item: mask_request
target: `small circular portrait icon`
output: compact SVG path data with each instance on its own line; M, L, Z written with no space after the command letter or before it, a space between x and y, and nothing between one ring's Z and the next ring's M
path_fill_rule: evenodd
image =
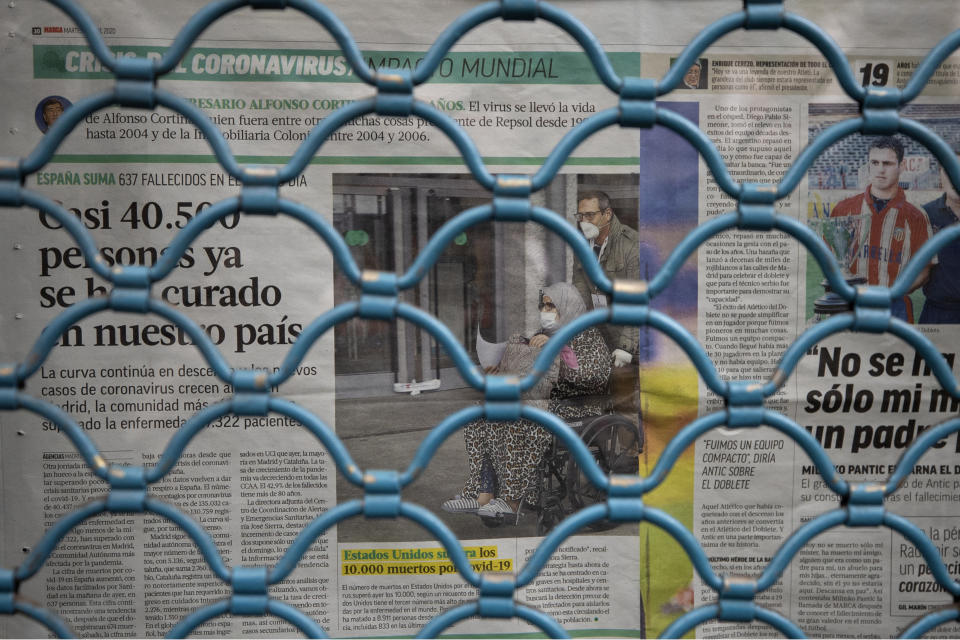
M42 133L46 133L49 129L63 113L67 109L73 104L69 100L61 96L49 96L42 99L38 104L35 111L35 120L38 127Z

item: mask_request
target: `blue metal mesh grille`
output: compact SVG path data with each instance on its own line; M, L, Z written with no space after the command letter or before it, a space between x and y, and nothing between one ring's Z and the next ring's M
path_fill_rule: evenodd
M0 410L32 412L57 424L95 475L109 483L109 493L57 521L18 568L0 570L0 613L29 615L63 637L72 631L54 612L28 603L17 595L19 586L38 572L65 535L82 522L100 513L155 513L177 524L202 553L211 571L234 591L231 598L194 610L168 632L177 638L219 614L280 616L311 636L325 635L318 623L270 593L270 587L288 577L310 545L330 527L347 518L407 518L418 522L443 545L462 579L478 590L477 600L446 611L419 631L426 638L471 615L525 619L555 638L567 635L551 616L515 601L515 590L530 583L566 538L597 520L647 522L666 531L683 547L704 583L716 591L716 601L681 616L663 634L678 637L706 620L761 621L792 637L804 635L798 624L755 603L756 596L773 585L800 549L814 536L834 527L888 527L919 549L933 576L946 592L960 599L960 584L950 576L936 547L919 527L885 509L884 499L896 491L921 456L939 440L960 429L960 419L951 419L925 432L906 450L886 484L853 484L842 478L818 442L794 421L763 406L792 373L803 353L827 336L844 331L894 334L912 346L928 362L944 391L960 398L960 387L945 359L917 329L890 315L891 300L900 297L937 252L960 237L960 226L946 229L927 242L890 287L854 287L847 283L826 245L804 224L776 213L774 203L788 196L817 157L836 141L853 134L905 134L927 148L942 164L954 185L960 185L960 164L949 146L929 128L900 114L900 109L916 98L942 62L960 45L959 30L932 48L903 90L859 86L841 49L816 25L785 10L780 1L746 0L744 9L709 25L690 43L661 80L618 76L594 36L566 12L540 0L504 0L485 3L463 14L441 34L415 71L368 68L348 31L335 15L313 0L217 0L196 13L161 59L114 58L88 14L70 0L50 0L81 28L96 58L116 77L114 89L80 100L53 125L41 143L25 158L0 158L0 206L34 208L57 220L68 231L97 275L113 286L108 293L67 308L39 336L25 360L0 366ZM221 166L242 185L237 195L211 205L186 225L154 267L107 267L86 228L59 204L24 187L24 179L45 166L68 134L90 113L115 105L145 109L162 106L184 115L205 134ZM355 75L375 90L372 96L337 109L310 133L284 167L239 165L218 128L194 104L157 86L157 79L172 71L203 30L224 15L248 5L256 9L299 11L324 27L336 39ZM299 176L326 138L358 116L373 114L426 119L451 139L476 181L491 193L491 203L465 211L438 230L405 274L362 271L352 258L344 239L311 208L279 196L278 185ZM152 286L169 275L189 245L217 220L233 214L291 216L305 223L327 244L341 270L362 292L360 298L322 313L303 332L276 371L232 369L199 325L150 294ZM68 413L19 389L35 374L63 333L82 318L109 310L159 315L183 329L221 380L234 386L233 397L195 413L170 440L157 464L148 468L110 464ZM275 567L227 567L211 537L189 516L150 495L150 486L170 472L191 439L221 415L288 415L317 437L332 456L343 479L363 489L365 498L338 504L308 523ZM490 220L539 223L561 236L584 266L589 278L613 299L610 308L587 313L554 335L537 359L534 372L520 379L482 374L445 325L423 310L400 301L398 294L417 285L447 245L465 229ZM603 84L620 99L618 106L592 115L567 133L534 175L493 175L485 166L471 138L450 117L414 97L415 87L430 80L444 56L463 34L483 22L545 20L568 32L583 47ZM314 415L270 391L289 378L314 342L337 324L356 317L411 322L428 331L453 360L467 384L485 393L486 404L451 415L432 430L407 470L360 470L334 432ZM690 233L650 282L608 280L583 237L561 214L531 204L530 195L546 186L575 149L593 133L612 126L636 128L667 127L686 139L702 155L721 190L738 202L736 209L711 220ZM402 499L401 493L428 464L442 442L469 421L481 417L500 419L523 417L541 424L567 446L585 474L608 497L561 522L517 574L477 573L456 537L430 511ZM860 107L859 115L824 129L796 159L779 184L736 183L710 138L687 120L656 106L655 99L679 87L684 71L718 38L738 29L787 29L810 41L829 62L841 87ZM604 475L579 437L558 417L520 402L521 394L532 388L567 341L588 327L608 323L656 328L688 354L708 388L725 400L725 408L689 423L669 444L649 476ZM704 348L680 324L649 305L668 286L680 265L709 238L730 229L785 232L802 244L822 268L832 288L854 308L809 329L786 350L769 381L722 380ZM769 425L795 441L810 456L827 486L841 498L840 507L816 517L791 533L759 577L717 575L695 537L671 515L643 504L643 496L661 484L680 454L705 432L725 426L748 428ZM951 606L925 614L903 633L915 637L958 616L958 608Z

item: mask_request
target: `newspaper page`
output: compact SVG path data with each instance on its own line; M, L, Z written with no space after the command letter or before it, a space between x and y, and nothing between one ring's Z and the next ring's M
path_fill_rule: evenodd
M209 143L189 119L167 109L147 111L111 106L87 115L26 186L65 206L90 232L108 265L154 265L178 232L211 204L238 195L240 185L216 162ZM337 109L373 93L353 74L329 33L296 12L255 12L244 8L211 26L159 86L188 99L219 127L240 164L283 166L310 131ZM24 389L70 414L111 464L155 466L186 420L232 394L180 326L162 317L103 311L71 325ZM319 236L298 220L230 215L196 238L152 294L202 327L231 367L274 370L315 318L358 295ZM363 495L342 477L319 438L287 415L242 416L226 413L194 437L168 474L149 493L188 514L210 535L226 567L273 567L307 524L333 507ZM369 115L337 129L303 173L281 187L281 196L305 205L342 234L360 268L403 273L441 225L471 206L490 202L450 140L426 119ZM360 469L407 469L424 437L448 415L481 401L428 333L409 323L353 319L324 333L275 392L334 428ZM603 89L581 48L555 29L508 26L502 33L489 26L445 57L435 79L416 96L464 126L496 173L533 172L568 129L616 100ZM192 611L231 594L180 527L160 516L103 514L74 527L20 594L56 612L81 636L160 636ZM326 531L270 595L308 614L332 636L410 635L443 611L476 598L435 536L412 521L356 518ZM457 237L427 277L402 299L439 318L474 356L481 333L493 345L539 329L538 291L573 277L567 245L537 225L485 224ZM87 95L112 88L112 81L71 21L47 3L20 3L5 10L10 21L3 112L9 115L4 153L26 156L42 140L51 123ZM637 525L601 523L564 543L538 578L518 592L518 599L552 615L568 629L644 634ZM57 521L107 490L53 422L23 411L3 414L3 564L16 567ZM468 455L463 431L446 442L403 498L432 510L459 539L475 570L520 572L545 534L574 509L597 501L565 450L552 444L552 478L550 521L526 506L511 520L441 510L467 483ZM24 360L41 329L59 313L108 290L54 216L26 209L6 211L4 349L11 360ZM472 4L434 2L429 12L412 3L376 8L383 21L369 21L370 7L341 2L330 6L357 38L371 67L414 68L438 34ZM637 209L636 141L609 136L578 151L585 168L559 177L534 202L574 216L578 189L605 188L631 216ZM198 6L192 2L166 3L161 15L146 3L93 3L86 7L116 55L160 57ZM199 627L197 635L293 634L297 630L277 618L221 616ZM576 356L583 371L611 367L608 348L597 330ZM459 624L454 632L515 634L532 628L521 621L472 620ZM45 636L40 626L20 616L2 619L4 636ZM640 71L639 51L615 51L610 56L619 74ZM641 445L635 411L624 456L637 473ZM521 474L521 498L535 501L540 495L537 465Z
M839 474L848 481L886 483L902 454L924 431L956 415L957 404L910 345L893 336L845 332L823 340L808 351L793 374L766 404L792 418L824 447ZM815 162L792 195L776 204L777 211L808 224L830 247L854 284L890 285L925 240L957 220L960 201L932 151L907 136L853 135L834 142ZM697 335L725 379L768 380L787 347L804 331L840 311L818 264L799 242L784 234L728 231L710 240L699 251ZM827 62L816 53L772 51L706 52L688 72L684 82L699 92L700 126L714 140L736 182L778 183L802 149L839 121L860 115L857 106L844 94ZM765 428L710 431L696 443L693 527L717 574L758 578L793 531L840 504L802 448L777 430ZM897 636L923 613L951 602L913 543L888 528L862 530L840 527L819 535L799 551L780 579L756 601L792 619L809 635L830 637ZM951 435L925 454L887 504L890 511L907 517L933 541L952 576L956 568L954 505L960 498L955 478L958 439ZM932 43L955 27L956 15L942 16L946 30L936 28L936 6L923 6L924 39L893 32L882 47L863 46L854 28L844 35L853 46L845 47L851 71L863 86L903 88ZM893 315L913 324L939 348L955 375L956 314L951 282L952 245L917 279L908 298L894 301ZM956 57L941 65L920 97L900 113L932 129L959 153ZM707 172L700 172L700 223L736 207ZM773 631L765 626L710 622L699 627L700 636L766 637ZM723 409L723 402L700 381L699 414ZM715 601L715 592L695 577L693 606ZM956 635L955 624L930 632L936 638ZM665 69L672 59L664 55L659 67Z
M240 193L197 127L177 113L110 107L89 114L26 185L77 215L110 265L153 265L187 223L212 204ZM189 100L219 127L240 164L282 166L323 118L373 92L354 75L331 35L300 13L241 10L211 25L159 86ZM152 294L201 326L231 367L274 370L316 317L359 295L318 235L291 217L226 216L198 237ZM430 121L369 114L340 127L280 195L308 206L341 234L359 268L403 273L445 221L491 198L467 170L454 144ZM70 413L109 463L152 466L188 419L233 393L178 325L156 316L102 311L69 327L24 391ZM227 567L273 567L305 526L338 503L361 498L319 440L292 417L226 414L198 433L150 495L176 506L208 531ZM274 393L309 411L337 433L360 469L406 469L428 432L450 414L481 402L430 334L411 323L352 319L323 334ZM463 38L415 95L464 127L493 173L534 173L568 130L616 102L570 35L542 22L483 25ZM751 32L729 36L706 52L660 106L690 120L715 141L736 181L777 182L807 142L832 123L856 113L820 54L792 35ZM231 595L181 529L158 515L103 515L76 526L19 593L59 614L81 636L160 636L193 610ZM599 258L621 277L652 279L676 245L694 226L732 208L691 144L661 127L640 131L612 127L588 138L533 203L618 233ZM644 500L693 530L718 573L758 575L790 532L837 502L794 442L769 429L711 432L681 456L664 482ZM401 297L442 321L478 364L521 373L549 323L569 321L565 284L583 286L580 264L560 237L535 224L483 223L458 236L420 283ZM456 572L443 546L416 522L353 517L323 533L271 596L297 607L336 637L412 635L433 617L478 595ZM844 334L818 344L768 406L783 411L818 438L846 479L883 480L908 442L957 410L907 346L887 337ZM765 378L787 346L815 319L822 277L799 243L782 234L728 232L703 245L654 304L701 340L725 379ZM456 535L477 571L519 571L556 522L599 498L562 446L522 425L512 434L541 443L532 462L480 454L478 423L449 437L403 497L430 510ZM565 541L542 572L516 599L550 614L572 633L654 636L685 611L714 599L675 540L654 526L601 522ZM579 429L606 472L650 474L670 438L699 415L722 408L678 346L655 331L603 327L573 342L558 369L610 376L599 428L590 427L584 391L565 391L579 403L560 403L546 390L542 403ZM815 635L896 634L922 611L945 602L916 550L889 530L837 530L817 538L759 600ZM79 99L113 86L72 21L51 5L21 2L9 5L3 111L7 117L4 155L26 156L41 142L50 123ZM4 512L0 548L3 566L18 566L52 524L106 490L54 423L22 410L0 415ZM4 211L5 309L0 318L4 359L20 362L54 316L109 289L55 218L28 208ZM740 3L685 3L683 13L661 2L563 4L597 36L618 74L660 78L700 28L740 7ZM415 68L442 30L475 3L329 3L374 67ZM923 18L885 36L882 51L868 25L843 22L822 2L789 7L829 29L864 83L901 87L920 58L956 21L949 8L930 3ZM83 3L117 55L160 57L198 6L193 2L132 3ZM836 144L778 210L801 220L824 218L844 200L863 193L870 179L870 141L855 136ZM929 454L891 508L923 526L948 560L957 550L948 507L958 494L949 477L958 443L951 441ZM906 139L899 184L917 210L948 192L932 154ZM946 136L955 131L956 70L947 62L909 114ZM277 618L221 616L197 628L195 635L292 635L297 630ZM451 633L515 635L535 629L522 621L473 618L452 627ZM766 627L705 623L698 636L770 635ZM0 619L4 636L43 636L46 630L21 616ZM950 320L920 325L952 362ZM507 506L500 513L464 501L480 488ZM911 294L917 321L923 323L924 295L932 280ZM581 303L589 310L607 302L581 287Z

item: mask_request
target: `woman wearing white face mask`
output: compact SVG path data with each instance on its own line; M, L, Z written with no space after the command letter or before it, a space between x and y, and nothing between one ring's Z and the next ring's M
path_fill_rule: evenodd
M478 419L466 426L464 433L470 466L470 476L459 494L443 504L443 510L455 513L473 513L488 518L517 514L522 501L535 505L538 495L537 468L551 440L550 433L532 421L492 422ZM592 327L575 336L562 350L536 388L524 398L530 404L537 405L540 398L545 408L564 420L604 413L606 405L612 358L600 331ZM558 283L545 288L539 301L541 329L529 340L520 335L511 336L496 373L524 375L531 370L533 362L542 347L557 330L586 311L582 298L572 284Z

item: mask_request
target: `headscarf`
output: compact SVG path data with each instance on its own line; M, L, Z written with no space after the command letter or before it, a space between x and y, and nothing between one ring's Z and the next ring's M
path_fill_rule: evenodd
M544 288L543 292L545 296L549 296L558 312L558 320L561 327L575 319L586 312L586 306L578 290L571 284L564 282L559 282ZM579 366L575 352L566 344L562 349L560 355L564 362L570 369L577 370Z
M579 292L572 284L564 282L559 282L543 288L544 295L550 297L553 303L557 308L561 326L570 322L586 312L586 306Z

